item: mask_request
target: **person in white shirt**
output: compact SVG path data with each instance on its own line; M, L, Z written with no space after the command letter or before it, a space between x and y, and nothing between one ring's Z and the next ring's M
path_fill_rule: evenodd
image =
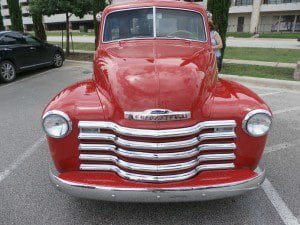
M221 50L223 47L223 43L221 38L218 32L217 31L216 26L213 21L210 20L209 22L210 30L211 41L213 49L217 59L218 68L219 72L221 71L222 67L222 57Z

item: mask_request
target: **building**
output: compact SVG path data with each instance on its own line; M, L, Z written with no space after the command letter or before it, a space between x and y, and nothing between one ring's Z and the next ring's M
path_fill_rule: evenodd
M230 9L228 32L248 32L253 33L276 32L284 31L293 32L300 32L300 0L232 0L232 5ZM203 5L206 5L207 0L201 1Z
M232 4L230 11L228 31L231 32L249 32L253 33L274 32L284 31L295 32L300 31L300 0L231 0ZM60 30L64 28L65 14L58 14L50 17L44 16L44 23L47 30ZM71 28L76 30L81 26L85 26L88 30L93 28L92 15L87 15L82 19L72 16L70 21ZM22 9L24 28L26 30L32 30L32 20L29 13L28 0L19 0ZM1 0L1 11L4 18L4 24L7 28L11 25L7 3L7 0ZM208 0L200 0L199 3L206 7ZM127 0L114 0L114 2L129 1Z
M48 17L49 16L44 16L43 21L45 25L46 30L60 30L64 28L65 28L65 20L66 22L65 14L59 14ZM93 16L91 15L87 15L82 18L81 19L77 17L73 16L70 19L70 24L72 29L79 29L79 26L84 26L88 29L92 29L93 27ZM33 26L32 18L31 17L29 13L29 6L28 4L29 0L19 0L20 5L21 7L23 18L24 30L28 31L32 30ZM1 14L2 12L4 26L8 29L10 28L11 24L7 0L2 0L0 1L1 5Z
M229 31L234 32L247 32L256 33L286 31L293 32L300 31L300 0L235 0L232 7L230 8Z

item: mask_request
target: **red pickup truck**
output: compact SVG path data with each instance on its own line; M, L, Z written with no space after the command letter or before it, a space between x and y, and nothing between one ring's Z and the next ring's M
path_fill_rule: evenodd
M109 201L140 202L171 202L208 200L233 196L258 188L264 180L264 168L260 163L272 121L272 114L267 104L253 92L240 84L219 78L215 57L211 44L207 13L199 4L180 1L164 0L144 0L108 6L104 11L101 18L99 46L95 54L94 63L94 75L92 79L76 83L57 94L48 105L43 114L43 128L47 135L50 151L57 171L51 171L51 179L55 186L69 194L79 197Z

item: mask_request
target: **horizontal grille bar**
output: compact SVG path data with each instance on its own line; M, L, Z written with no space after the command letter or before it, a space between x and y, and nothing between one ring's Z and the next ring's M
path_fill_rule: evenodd
M182 141L173 142L157 143L145 142L129 141L112 134L101 134L101 133L94 135L96 134L90 135L92 134L81 134L79 135L79 139L95 140L110 141L111 141L118 145L118 146L139 149L160 150L185 148L194 146L205 140L220 139L236 138L236 136L235 132L222 132L218 133L212 133L202 134L195 138L190 139Z
M117 173L120 176L127 179L143 182L156 182L160 183L167 182L172 182L184 180L191 178L201 171L214 170L230 169L234 169L235 165L232 163L226 163L224 164L213 164L201 165L197 167L193 170L182 174L168 175L159 176L153 175L148 175L138 174L127 172L123 170L117 166L109 165L97 165L85 164L81 164L80 168L81 170L85 170L96 171L94 170L103 171L108 171Z
M225 161L230 160L234 160L236 155L232 154L212 154L202 155L195 159L187 162L171 164L161 165L156 165L131 163L120 159L118 157L107 155L82 154L80 154L79 159L83 161L97 161L110 162L114 163L119 167L127 169L136 171L149 172L169 172L180 171L192 168L203 162L217 161L221 160Z
M203 130L207 129L216 128L235 128L237 123L233 120L225 120L223 121L210 121L202 122L190 127L184 128L173 129L159 130L155 130L139 129L123 127L115 123L102 121L80 121L78 125L81 130L81 135L82 139L90 137L92 140L93 138L97 139L97 134L92 135L92 134L83 132L84 129L106 129L114 131L117 134L128 136L137 137L156 138L179 137L192 135L197 134Z
M101 153L102 152L108 151L116 154L120 156L136 159L160 160L172 160L188 158L198 155L200 152L212 150L212 151L217 150L232 150L236 149L236 145L233 143L225 143L223 144L203 144L198 146L198 147L188 151L168 153L153 153L137 151L131 151L123 149L113 145L99 144L80 144L79 146L79 150L84 151L96 151Z

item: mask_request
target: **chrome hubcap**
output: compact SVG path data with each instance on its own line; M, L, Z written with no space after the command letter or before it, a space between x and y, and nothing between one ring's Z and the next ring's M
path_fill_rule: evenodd
M12 80L15 76L15 71L13 67L10 63L5 63L3 64L2 65L1 70L1 74L4 79L7 80Z
M62 65L63 60L61 55L59 54L55 54L54 58L54 62L55 66L59 67L60 66Z

